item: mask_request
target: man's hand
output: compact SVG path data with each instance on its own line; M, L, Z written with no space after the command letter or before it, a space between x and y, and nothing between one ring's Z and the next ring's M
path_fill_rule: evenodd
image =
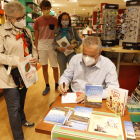
M29 61L32 66L36 67L37 65L37 59L35 58L31 58Z
M85 93L80 94L77 98L76 101L78 103L82 102L80 103L84 103L85 95Z
M63 95L66 93L67 93L67 89L66 84L64 88L63 89L63 84L62 84L58 86L58 92Z

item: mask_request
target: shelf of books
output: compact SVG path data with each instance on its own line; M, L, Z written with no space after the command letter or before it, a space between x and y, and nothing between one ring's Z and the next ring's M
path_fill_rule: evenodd
M77 28L77 30L80 30L85 29L83 28L87 25L89 25L89 20L71 20L72 26Z
M34 33L33 26L34 20L40 16L41 15L41 11L39 7L40 1L41 0L17 0L20 2L26 7L26 27L29 28L32 34L34 40Z

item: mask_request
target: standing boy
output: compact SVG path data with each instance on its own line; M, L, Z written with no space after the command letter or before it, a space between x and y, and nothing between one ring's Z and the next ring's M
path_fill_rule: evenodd
M41 4L40 2L40 7L43 14L43 16L41 16L35 20L34 26L33 28L35 31L35 45L38 51L39 56L41 65L42 65L44 79L46 84L46 87L42 94L45 95L50 91L49 81L48 72L48 58L51 66L53 70L53 74L55 82L55 89L57 89L58 85L58 72L57 59L55 51L53 49L52 42L53 44L54 35L54 31L57 27L57 22L58 22L57 18L54 17L49 14L50 12L51 7L51 3L47 0L42 0Z

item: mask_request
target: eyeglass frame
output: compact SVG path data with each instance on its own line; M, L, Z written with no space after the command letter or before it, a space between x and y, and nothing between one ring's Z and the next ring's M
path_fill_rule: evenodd
M25 16L16 18L11 16L9 17L16 20L19 22L21 20L26 18L26 14L23 15Z

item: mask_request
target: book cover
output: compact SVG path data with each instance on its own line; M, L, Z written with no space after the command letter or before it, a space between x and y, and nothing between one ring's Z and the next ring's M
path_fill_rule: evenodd
M79 122L84 123L88 123L91 115L92 114L92 110L94 109L85 107L78 106L77 105L74 109L74 110L70 116L69 119L69 121Z
M124 115L125 107L127 103L128 91L128 90L123 89L109 86L108 88L108 92L107 97L106 106L108 109L116 114L121 116Z
M102 104L102 98L103 90L103 86L101 85L94 85L96 86L92 85L86 85L85 90L85 107L98 108L100 108Z
M65 50L64 54L67 56L75 51L72 49L73 50L68 50L67 48L70 44L66 37L64 37L62 38L56 42L60 45L58 46L65 48Z
M73 111L69 111L69 112L66 119L65 123L62 125L60 126L67 128L75 129L78 130L87 131L88 125L87 123L81 123L80 121L78 122L69 121L69 118ZM57 125L58 125L58 124L57 123Z
M136 140L134 131L132 122L128 121L124 121L125 131L126 139L129 140Z
M66 118L68 114L69 110L68 108L58 107L59 106L54 106L49 112L44 119L44 122L49 123L56 123L61 124L65 123Z

